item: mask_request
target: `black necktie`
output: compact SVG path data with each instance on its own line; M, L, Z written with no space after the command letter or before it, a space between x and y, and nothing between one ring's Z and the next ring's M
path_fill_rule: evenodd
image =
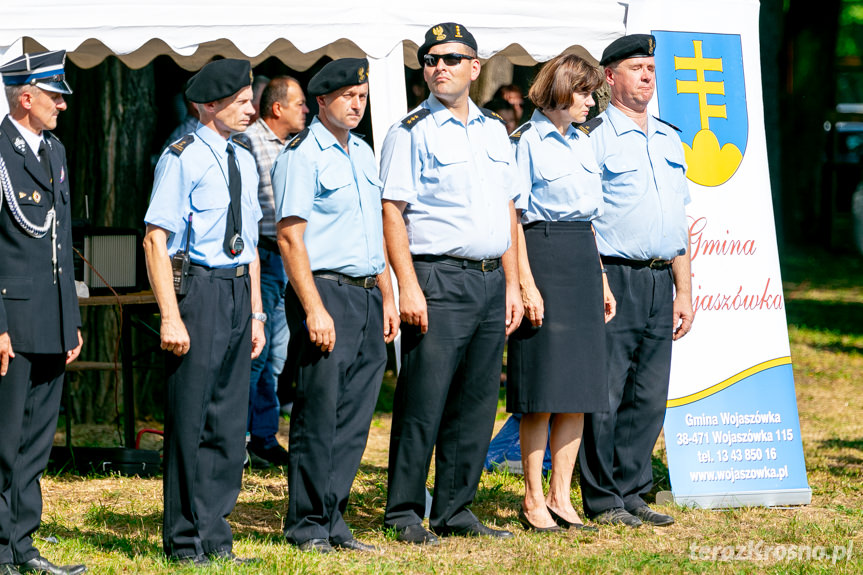
M49 186L46 195L46 199L49 206L53 205L54 201L53 189L52 172L49 156L47 152L45 141L42 140L39 147L38 155L40 163L45 171Z
M44 140L42 140L39 147L38 154L39 159L42 166L46 173L49 183L51 183L52 175L50 161L47 152L46 146Z
M234 148L229 142L227 146L230 202L225 233L224 249L229 256L236 257L240 252L233 253L234 243L233 239L236 235L240 235L242 231L241 206L241 177L236 158Z

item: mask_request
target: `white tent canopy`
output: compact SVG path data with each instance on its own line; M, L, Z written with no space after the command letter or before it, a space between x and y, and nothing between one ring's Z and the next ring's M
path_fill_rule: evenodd
M539 5L521 0L477 0L451 11L426 2L371 0L362 3L337 0L322 3L281 0L145 0L84 0L80 1L34 0L24 3L5 3L0 9L0 63L27 51L41 49L67 49L71 62L80 67L93 67L112 54L132 68L142 68L158 55L168 54L184 69L198 69L215 55L248 58L255 64L274 56L296 70L305 70L325 54L333 58L366 55L370 58L373 132L380 135L406 111L403 65L416 66L414 54L429 26L444 21L457 21L471 30L479 45L479 55L485 59L502 52L514 63L524 65L547 60L574 45L596 58L610 41L624 33L626 6L614 0L548 0Z

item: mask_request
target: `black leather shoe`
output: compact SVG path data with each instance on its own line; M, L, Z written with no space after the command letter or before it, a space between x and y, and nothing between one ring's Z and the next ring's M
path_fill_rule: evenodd
M571 522L559 515L551 508L547 506L547 510L558 525L565 529L573 529L588 532L598 532L597 528L592 526L588 526L583 523L577 523Z
M501 539L511 538L514 536L512 532L505 530L492 529L479 521L465 528L435 530L439 535L444 536L482 537L489 537Z
M76 565L58 566L53 564L45 558L41 556L37 556L24 563L17 565L17 570L21 573L44 573L50 575L77 575L87 572L85 565Z
M308 552L329 553L335 551L327 539L319 538L314 538L305 541L298 546L301 551Z
M398 541L422 545L435 546L439 545L439 539L433 534L427 530L420 524L414 524L398 530L396 538Z
M667 526L672 524L675 522L674 518L669 515L659 513L652 510L646 505L643 505L629 512L644 523L651 524L655 526Z
M0 564L0 575L21 575L17 568L12 564Z
M249 453L252 458L252 466L255 467L255 457L270 464L278 466L284 466L288 465L289 453L283 446L278 443L268 448L259 447L253 440L248 446Z
M364 543L354 538L338 543L331 543L332 547L338 549L362 552L379 553L379 549L372 545Z
M607 525L626 525L633 528L637 528L642 525L642 521L622 508L613 508L605 511L593 518L593 521L598 524Z

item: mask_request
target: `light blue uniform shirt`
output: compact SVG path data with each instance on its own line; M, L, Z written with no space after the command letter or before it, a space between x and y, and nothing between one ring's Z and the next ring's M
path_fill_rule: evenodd
M179 156L172 152L170 146L163 152L156 167L153 190L144 221L169 231L168 248L169 256L185 248L187 221L192 212L192 225L190 258L193 263L215 268L227 268L250 263L255 259L258 236L258 222L262 216L257 194L258 175L254 158L249 150L226 140L213 130L198 123L193 142L187 146ZM229 256L223 249L230 201L227 145L234 147L241 176L242 226L243 252L236 258Z
M287 144L277 158L271 173L277 220L295 216L307 221L304 239L312 271L330 270L354 277L374 276L385 270L381 208L381 183L378 177L374 155L370 147L354 134L349 134L348 147L350 154L345 153L333 134L315 117L305 138L297 145Z
M604 122L591 133L589 140L593 147L597 163L602 169L602 183L605 206L603 215L594 221L600 255L645 260L655 258L670 259L685 252L688 246L688 230L685 206L690 200L685 174L686 166L681 141L673 128L649 115L647 135L633 121L610 104L601 116Z
M400 122L390 128L382 148L381 172L384 183L383 199L407 202L404 217L412 255L447 255L477 260L500 257L510 246L510 219L508 201L517 198L515 158L503 123L482 113L474 103L470 101L467 125L463 124L432 95L415 110L427 109L432 112L409 129Z
M588 136L570 125L565 136L561 135L553 123L538 109L532 115L530 128L526 129L515 144L515 152L519 175L519 200L516 207L523 210L522 219L523 224L539 221L590 221L602 213L603 203L600 170L595 160Z

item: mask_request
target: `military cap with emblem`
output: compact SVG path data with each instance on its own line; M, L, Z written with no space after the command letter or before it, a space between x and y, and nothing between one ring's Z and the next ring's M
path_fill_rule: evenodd
M656 40L654 36L649 34L634 34L621 37L617 39L607 46L603 52L600 62L600 66L607 66L613 63L630 58L637 57L653 57L656 44Z
M0 73L6 86L32 85L47 91L65 94L72 94L72 90L65 80L64 67L66 50L56 50L46 52L26 53L0 66Z
M417 55L420 67L424 65L423 58L433 46L440 44L451 42L455 42L463 44L470 47L475 53L478 49L477 43L472 34L462 25L450 22L436 25L429 29L426 34L424 43L419 47Z
M235 59L222 59L208 63L197 73L189 79L186 85L185 95L188 100L195 103L204 103L213 102L232 95L252 84L252 73L250 61Z
M366 58L344 58L328 62L310 81L307 88L309 95L314 97L324 95L346 86L362 85L368 82L368 71L369 63Z

